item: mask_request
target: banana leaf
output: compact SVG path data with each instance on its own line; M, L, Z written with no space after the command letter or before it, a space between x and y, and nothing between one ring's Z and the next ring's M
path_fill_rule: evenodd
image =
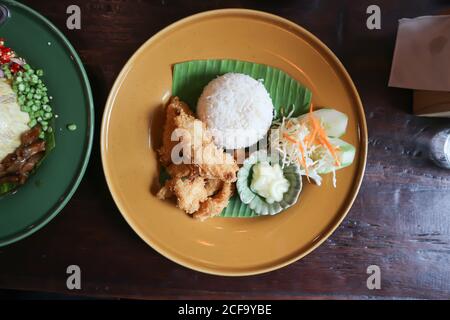
M262 82L268 91L272 99L274 105L276 117L279 117L285 109L293 110L293 116L298 116L307 112L311 101L312 96L311 91L284 72L276 68L266 65L242 61L232 60L196 60L175 64L173 70L172 94L184 101L195 111L197 102L205 86L212 80L218 76L231 72L246 74ZM242 218L258 216L249 207L241 202L237 194L231 198L227 208L224 209L221 215L223 217L240 217Z

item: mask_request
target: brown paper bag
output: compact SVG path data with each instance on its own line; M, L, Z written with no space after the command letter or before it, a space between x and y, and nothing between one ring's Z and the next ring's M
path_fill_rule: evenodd
M414 114L421 116L436 117L450 117L450 92L431 91L419 90L415 90L413 98L413 110Z
M415 114L422 116L450 117L450 15L443 15L439 16L427 16L410 19L400 19L389 85L391 87L414 89L413 110Z

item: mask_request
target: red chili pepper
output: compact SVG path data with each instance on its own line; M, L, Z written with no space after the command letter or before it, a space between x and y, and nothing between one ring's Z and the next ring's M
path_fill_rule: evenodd
M10 69L12 73L16 73L22 69L22 67L18 64L16 63L12 63L10 67Z
M0 63L4 64L9 63L11 58L10 57L9 55L1 55L0 58Z

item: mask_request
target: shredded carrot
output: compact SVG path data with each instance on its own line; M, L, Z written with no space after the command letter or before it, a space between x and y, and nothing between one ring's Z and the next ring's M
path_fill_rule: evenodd
M337 166L340 166L340 162L336 152L340 148L336 147L336 148L331 144L325 131L319 122L313 114L314 110L314 106L311 101L309 112L309 119L311 127L311 131L305 138L304 142L308 149L315 142L326 147L335 160ZM307 168L306 155L304 146L301 141L299 141L293 137L286 133L283 133L283 138L294 145L298 145L298 148L302 156L296 160L302 165L305 170L306 175L309 182L308 166ZM287 122L286 127L288 130L292 125L293 123Z
M309 177L308 168L306 162L305 155L305 151L302 144L300 142L299 145L299 149L301 153L302 157L301 156L302 161L301 159L302 164L305 169L305 172L309 183Z
M306 163L305 155L305 151L302 144L297 140L288 135L289 134L284 133L283 136L286 140L290 142L299 146L299 150L301 153L301 159L299 159L300 164L305 168L305 172L307 176L308 180L309 180L307 164Z
M340 166L340 162L337 156L336 151L331 144L327 138L320 137L321 141L322 139L322 144L324 144L330 152L334 158L337 166Z
M305 138L308 147L308 149L315 140L317 135L317 129L315 125L312 132L312 133L307 136L306 139Z
M336 153L336 149L331 145L325 131L324 130L318 122L318 120L314 117L313 112L314 107L312 102L311 101L310 110L310 114L309 114L313 127L313 135L309 141L308 142L308 146L311 141L315 139L315 138L318 133L318 136L319 142L327 148L335 160L337 166L340 166L340 162L338 157Z
M318 126L314 125L314 119L313 121L314 115L313 117L314 106L312 102L311 101L309 113L309 119L310 117L312 124L313 122L313 130L311 134L307 136L305 140L306 140L307 145L309 148L314 141L315 141L317 133L317 127Z
M295 139L288 135L289 134L284 133L283 136L285 139L294 144L298 144L299 142Z

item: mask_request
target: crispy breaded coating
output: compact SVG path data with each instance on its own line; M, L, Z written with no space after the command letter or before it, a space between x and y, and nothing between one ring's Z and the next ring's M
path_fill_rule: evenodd
M169 199L170 198L174 196L174 195L171 189L170 188L170 183L167 183L171 180L167 181L164 186L160 188L156 195L158 199L163 200Z
M184 179L177 179L171 180L171 189L177 198L177 206L188 214L192 214L199 210L201 202L204 202L208 197L205 187L205 183L204 178L200 177L194 177L196 178Z
M218 179L206 179L205 186L205 188L209 197L215 195L222 187L224 183L222 180Z
M234 185L229 182L225 182L221 190L215 195L209 198L205 201L201 203L200 208L197 212L194 213L194 218L204 221L205 219L219 215L228 204L229 200L233 194L234 190Z
M214 143L212 137L202 122L187 114L181 112L176 118L174 122L178 129L182 129L180 132L180 141L191 148L184 148L183 157L187 157L191 162L198 166L201 175L210 179L218 179L230 182L235 182L237 178L236 173L239 168L236 162L232 156L217 147Z
M197 166L190 164L182 164L178 165L172 164L165 168L166 169L169 175L173 178L180 178L194 176L199 175L199 171Z
M174 96L166 109L166 123L164 127L162 147L158 150L161 162L166 168L168 173L171 177L159 191L156 196L161 199L176 197L178 207L198 219L203 220L209 217L217 215L227 206L229 199L233 195L234 183L237 178L237 172L239 168L234 158L215 145L212 138L205 125L199 120L195 118L187 105ZM173 152L175 156L179 156L176 160L171 157ZM172 135L174 139L178 141L172 141Z
M158 151L160 155L160 160L166 167L172 163L171 158L171 153L173 148L178 142L171 139L173 131L177 128L175 121L176 117L181 114L184 114L192 116L193 114L189 107L183 102L178 99L178 97L172 97L169 103L166 108L166 112L165 123L163 133L163 142L161 147Z

